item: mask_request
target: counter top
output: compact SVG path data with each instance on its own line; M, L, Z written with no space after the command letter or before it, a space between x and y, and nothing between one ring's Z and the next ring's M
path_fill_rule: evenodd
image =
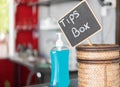
M36 58L36 61L32 62L31 62L26 58L22 58L18 56L14 56L13 58L9 58L9 60L15 62L17 64L22 65L26 67L30 70L30 72L27 79L26 85L29 85L31 81L33 75L37 73L38 72L40 72L42 76L42 82L40 83L45 83L50 81L50 77L51 69L50 67L51 65L47 63L42 64L44 63L40 63L41 59L40 61L41 58ZM70 77L71 79L76 78L77 78L77 71L70 71ZM49 87L49 84L38 84L40 85L30 86L27 87L45 87L45 86ZM77 87L75 86L69 86L72 87Z
M24 58L17 56L12 57L14 58L10 58L8 59L14 62L22 65L26 67L30 70L36 72L48 72L49 74L50 70L51 64L47 63L41 63L42 56L41 58L35 58L35 61L33 62L31 62L27 59L29 58ZM72 72L73 72L78 70L69 70ZM44 58L43 57L43 59L44 59Z
M13 56L15 57L11 58L8 59L16 63L17 63L26 67L30 70L36 72L45 72L47 69L47 72L50 72L50 64L44 63L45 64L40 63L41 59L40 61L41 58L37 58L34 62L30 62L27 58L22 58L18 56Z
M47 84L40 84L36 85L26 86L24 87L50 87L49 83L45 83ZM78 87L78 83L77 85L78 80L76 79L72 79L70 83L70 87Z

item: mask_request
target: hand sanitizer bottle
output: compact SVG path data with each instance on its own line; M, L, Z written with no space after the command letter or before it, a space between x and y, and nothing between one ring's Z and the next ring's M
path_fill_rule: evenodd
M50 87L69 87L70 80L69 77L69 71L68 67L69 59L69 49L63 45L63 43L61 39L61 33L57 33L58 39L56 42L56 46L54 47L53 48L50 52L51 58L51 62L52 66L51 69L52 67L51 74L51 78Z

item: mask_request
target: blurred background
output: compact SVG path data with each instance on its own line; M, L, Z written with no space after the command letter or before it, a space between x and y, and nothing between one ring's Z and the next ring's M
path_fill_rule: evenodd
M30 85L45 83L50 81L51 67L50 55L49 53L51 49L55 46L56 39L56 33L61 32L57 24L57 21L65 14L71 9L82 1L83 0L0 0L0 87L20 87ZM103 27L101 32L98 33L90 38L93 44L119 44L120 46L120 1L118 0L87 0L96 15ZM64 35L62 35L62 39L63 39L65 45L69 47L70 51L69 64L70 78L77 78L77 65L76 50L69 45ZM85 40L82 44L86 44Z

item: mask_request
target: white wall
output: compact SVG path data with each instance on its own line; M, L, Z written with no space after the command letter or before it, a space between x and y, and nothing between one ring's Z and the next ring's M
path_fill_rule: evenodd
M92 42L95 43L107 43L111 44L115 43L115 35L116 25L115 27L116 23L116 13L115 8L111 8L107 9L107 16L103 17L102 15L101 17L101 6L98 2L98 0L88 0L88 1L90 4L96 15L99 19L103 27L102 30L103 28L102 32L99 33L92 37Z
M50 7L50 12L51 14L50 13L51 17L53 17L58 20L58 19L71 9L76 5L80 2L79 1L76 1L72 2L64 3L58 4L54 4L51 6ZM46 18L48 16L47 11L47 7L43 6L41 6L40 9L40 19Z

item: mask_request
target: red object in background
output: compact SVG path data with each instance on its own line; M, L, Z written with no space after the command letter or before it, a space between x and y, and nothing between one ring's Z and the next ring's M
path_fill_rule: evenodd
M37 79L36 75L33 75L30 80L29 78L28 77L30 74L31 76L30 71L29 69L28 71L28 68L22 66L16 63L15 66L15 87L19 87L28 86L27 83L28 85L27 80L29 79L30 81L29 85L32 85L37 84Z
M37 0L14 0L17 1L19 3L21 3L23 4L19 4L17 8L16 7L15 20L16 18L15 22L16 22L15 28L20 30L17 30L16 44L16 48L18 44L23 44L28 45L28 43L31 43L32 44L34 49L38 49L38 38L34 38L33 31L34 33L34 29L36 32L38 21L38 8L36 7L32 7L28 6L25 4L24 3L33 2L39 1ZM15 73L16 73L18 72L14 72L14 63L10 61L7 59L1 59L0 62L0 87L4 87L6 81L10 82L10 86L13 87L17 87L15 86L14 86L16 82L14 81L16 81L14 77L15 77ZM28 77L29 72L30 72L26 67L22 67L21 72L21 85L26 85L26 81ZM35 78L37 77L33 76L33 79L31 83L34 84L35 82ZM23 28L27 29L25 30L25 32ZM27 27L25 26L23 25L27 25ZM18 29L17 27L18 25Z
M39 34L37 30L32 32L32 36L33 40L32 41L33 49L37 49L37 51L39 47L38 46L38 42ZM36 44L37 44L37 45L36 46Z
M17 37L16 42L16 47L20 44L26 47L28 47L29 44L32 45L32 49L34 50L34 49L38 50L38 33L36 29L36 31L34 30L35 31L29 30L19 30L21 31L17 32L17 36L16 39Z
M16 17L16 29L21 29L19 30L24 29L24 30L27 29L31 28L32 30L32 9L31 11L32 7L24 5L25 4L20 4L17 6Z
M17 28L15 28L17 32L16 43L16 49L18 45L18 44L23 45L27 47L28 47L29 43L30 44L32 45L33 49L37 49L38 51L38 37L35 37L34 39L34 32L36 32L38 25L38 7L34 6L28 6L27 3L32 2L36 2L39 0L17 0L15 1L21 3L16 7L17 9L16 8L15 21L15 25L16 23L15 27Z
M33 49L39 50L38 49L38 37L36 37L36 34L35 34L38 29L37 30L38 25L37 27L38 23L38 7L34 6L28 6L27 3L36 2L39 0L14 0L19 3L17 7L16 6L15 22L15 28L17 32L16 37L16 49L19 44L24 46L28 47L29 44L31 44ZM20 81L22 86L25 86L26 85L26 81L28 77L28 75L30 72L27 68L22 66L20 71L21 73L21 81ZM32 80L31 83L34 84L35 84L35 82L36 76L34 75Z
M30 30L19 30L21 31L17 32L17 36L16 39L17 37L16 42L17 47L19 44L20 44L26 47L29 45L27 44L31 44L32 46L32 39L33 41L32 36L32 31Z
M34 2L38 1L36 0L29 0L29 2L26 0L22 0L24 1L20 1L25 3L27 4L19 3L17 7L16 6L15 20L15 24L16 22L15 26L17 30L29 30L27 29L32 30L37 28L38 20L38 7L34 6L28 6L28 4L27 3L35 1Z
M25 67L21 67L21 75L22 73L21 77L22 81L21 82L21 86L25 86L28 79L28 77L30 73L30 71ZM31 79L31 81L29 85L32 85L37 84L37 79L36 75L33 75ZM24 79L23 80L23 78L24 78Z
M0 87L4 87L4 85L6 81L10 82L10 86L13 87L14 87L14 63L6 59L1 59L0 62Z

